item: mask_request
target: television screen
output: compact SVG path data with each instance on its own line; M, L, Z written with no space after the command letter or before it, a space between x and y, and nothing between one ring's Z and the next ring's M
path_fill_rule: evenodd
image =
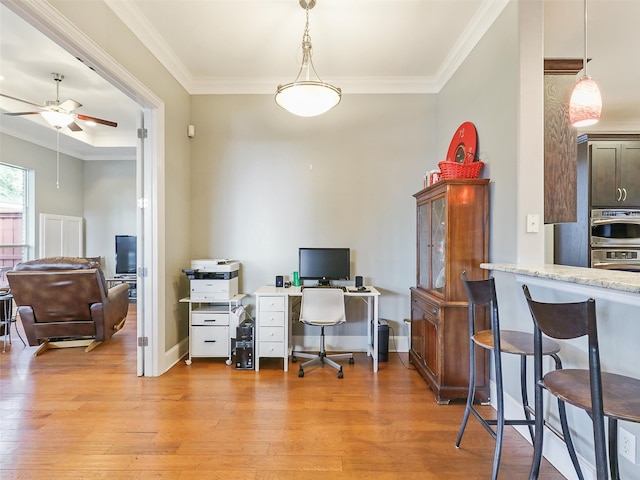
M350 276L350 248L299 248L299 275L301 280L319 280L321 284L327 284L332 280L349 280Z
M120 275L127 274L136 274L137 259L136 236L124 235L116 235L115 239L116 259L116 264L115 273Z

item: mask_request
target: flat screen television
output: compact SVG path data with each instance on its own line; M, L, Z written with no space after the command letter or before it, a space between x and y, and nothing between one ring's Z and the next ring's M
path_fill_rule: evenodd
M137 259L137 240L136 236L126 235L116 235L115 238L116 264L115 271L116 275L136 275Z
M350 248L299 248L299 275L301 280L318 280L319 285L330 285L332 280L349 280L350 276Z

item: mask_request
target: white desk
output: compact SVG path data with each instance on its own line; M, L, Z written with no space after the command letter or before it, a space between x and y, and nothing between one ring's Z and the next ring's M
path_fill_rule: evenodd
M255 348L254 357L255 370L259 371L260 357L283 358L284 371L288 371L288 363L291 352L291 330L290 297L301 297L301 287L277 287L268 285L260 288L255 292L256 298L256 320L254 344ZM378 372L378 301L380 294L378 290L370 286L366 286L368 292L359 293L352 287L348 287L344 297L361 297L367 304L368 319L367 324L367 354L373 357L373 371Z

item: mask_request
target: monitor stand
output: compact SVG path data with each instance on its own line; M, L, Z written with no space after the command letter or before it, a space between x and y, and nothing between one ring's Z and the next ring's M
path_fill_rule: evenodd
M324 278L318 280L318 286L328 287L332 285L331 284L330 279Z

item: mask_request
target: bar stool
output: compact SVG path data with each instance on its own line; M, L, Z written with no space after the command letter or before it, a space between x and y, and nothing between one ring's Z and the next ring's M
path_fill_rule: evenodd
M495 447L491 480L497 480L505 425L526 425L535 444L532 415L542 419L542 415L535 416L535 411L529 406L527 391L527 356L534 356L534 337L532 333L500 329L497 297L494 278L470 282L463 271L462 280L469 299L469 355L470 361L469 388L466 406L455 447L460 446L469 416L473 414L496 442ZM485 419L474 405L475 387L475 352L477 346L492 351L496 389L496 419ZM520 356L520 382L522 402L525 419L504 419L504 396L502 372L501 353L511 354ZM567 445L572 462L579 478L584 480L568 429L564 402L559 399L558 406L562 430L562 436ZM554 360L556 370L562 370L562 363L557 354L560 350L559 343L547 339L542 346L543 355L551 356ZM476 307L486 305L489 309L490 330L476 331Z
M16 318L13 314L13 297L9 291L2 291L0 294L0 327L2 328L3 342L3 348L2 353L6 353L7 339L8 339L11 346L11 323L16 323ZM24 346L26 346L24 340L16 328L18 335Z
M534 375L536 380L535 403L536 410L543 408L542 390L545 389L559 399L586 411L592 419L597 480L608 480L607 463L607 451L604 422L604 417L608 417L609 445L609 467L612 479L619 480L619 474L617 452L617 420L640 423L640 380L630 377L601 371L595 307L595 299L589 299L583 302L565 303L543 303L532 300L528 287L523 285L523 290L533 318L535 327L535 344ZM553 338L566 340L588 336L588 369L569 369L549 372L542 376L542 333ZM538 478L543 446L543 420L536 418L534 456L529 479L534 480Z

